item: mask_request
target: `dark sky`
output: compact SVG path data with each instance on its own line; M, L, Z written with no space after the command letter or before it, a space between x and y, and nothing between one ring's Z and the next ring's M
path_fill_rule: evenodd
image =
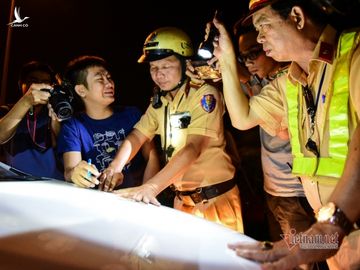
M73 57L85 54L95 54L105 58L113 68L113 74L121 104L135 105L143 109L147 106L153 85L146 66L137 63L137 59L141 55L143 43L147 35L158 27L167 26L174 26L179 27L188 32L196 48L203 38L205 25L212 17L216 9L222 12L223 19L229 28L247 9L247 0L221 0L198 1L194 0L174 1L147 1L101 0L15 0L15 5L21 8L21 17L31 17L25 21L29 27L17 28L12 28L11 43L9 53L7 102L12 102L19 97L16 81L21 65L29 60L38 59L46 62L52 65L56 71L62 72L67 62ZM6 34L9 29L7 25L9 18L11 0L0 0L0 56L1 63L0 70L3 75L6 38ZM203 3L204 7L200 7Z

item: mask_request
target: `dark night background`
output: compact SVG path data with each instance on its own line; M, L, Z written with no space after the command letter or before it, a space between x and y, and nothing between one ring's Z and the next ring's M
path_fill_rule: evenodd
M20 14L22 18L26 16L31 17L23 22L28 24L28 27L13 27L11 33L8 65L4 65L6 41L7 37L9 17L13 20L13 10L10 10L12 0L0 0L0 41L1 63L0 72L7 80L6 103L13 103L22 95L17 88L17 77L23 63L35 59L49 63L58 72L62 72L67 62L74 57L85 54L94 54L105 58L113 68L113 73L120 104L134 105L143 110L147 107L151 93L152 82L146 65L137 64L137 59L141 55L143 42L149 33L161 26L175 26L181 28L189 34L196 48L204 36L205 25L212 17L216 9L222 12L223 21L231 28L233 24L247 9L248 0L170 1L149 1L83 0L14 0L15 6L20 7Z
M119 104L136 106L143 111L147 108L152 92L153 84L146 64L138 64L137 60L142 53L143 42L148 35L158 27L169 26L179 27L189 34L196 49L204 37L205 24L213 18L216 9L220 14L225 24L230 31L233 25L242 15L248 11L248 0L220 0L198 1L194 0L174 1L153 1L137 0L124 2L124 0L0 0L0 72L3 85L3 78L7 79L6 103L15 103L21 95L17 85L17 78L22 65L31 60L40 60L48 63L58 72L62 73L67 62L77 56L87 54L94 54L105 58L113 68L112 72L116 86ZM235 142L231 147L237 147L241 157L241 167L246 168L248 177L240 177L239 185L241 192L246 234L259 239L266 235L262 193L262 173L260 159L260 146L257 127L245 133L228 126L234 136ZM14 6L20 7L20 14L22 18L26 16L31 17L25 21L29 27L8 27L9 15L13 16L13 10L10 10L11 1L15 1ZM11 29L10 49L8 53L9 60L4 69L7 34Z
M17 80L20 69L23 64L31 60L40 60L48 63L60 74L69 60L80 55L93 54L105 58L113 68L112 72L116 85L119 104L136 106L144 111L149 103L153 85L146 64L138 64L137 59L141 56L144 39L156 28L166 26L173 26L181 28L190 35L196 49L204 36L205 24L211 20L216 9L222 14L221 18L230 31L235 22L248 10L248 0L193 0L173 1L135 0L131 1L121 0L0 0L0 70L2 86L7 80L6 89L6 99L1 90L1 100L11 104L18 100L21 94L17 85ZM242 200L242 206L246 234L257 239L267 239L267 223L264 212L262 177L260 158L260 147L257 128L244 132L237 131L228 124L228 128L234 136L236 148L241 155L241 166L239 166L239 184ZM11 3L20 8L20 14L22 18L26 16L31 17L24 22L28 27L18 27L10 28L7 24L14 19ZM352 21L355 17L359 20L357 9L352 9ZM359 0L346 0L337 2L359 3ZM273 235L279 235L278 231L268 232ZM6 42L10 43L9 50L6 50ZM345 20L335 20L338 24ZM12 38L7 38L10 30ZM5 60L8 55L8 64Z

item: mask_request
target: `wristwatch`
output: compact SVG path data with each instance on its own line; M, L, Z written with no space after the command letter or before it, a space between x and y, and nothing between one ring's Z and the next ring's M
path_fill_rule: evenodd
M353 228L354 227L350 220L346 217L345 213L332 202L328 202L327 204L321 207L316 215L317 221L320 222L325 222L338 226L344 231L347 236Z

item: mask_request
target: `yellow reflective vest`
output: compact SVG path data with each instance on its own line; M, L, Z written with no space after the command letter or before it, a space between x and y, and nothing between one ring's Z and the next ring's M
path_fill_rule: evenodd
M296 85L292 84L288 78L287 83L287 94L289 129L291 140L293 159L293 174L311 176L323 176L340 178L343 172L348 151L349 135L349 65L357 35L357 32L344 32L339 39L336 62L330 92L331 98L327 107L329 122L329 156L325 157L320 154L320 158L314 157L305 157L301 150L301 143L307 142L300 142L299 133L299 101L302 96L302 87L299 83Z

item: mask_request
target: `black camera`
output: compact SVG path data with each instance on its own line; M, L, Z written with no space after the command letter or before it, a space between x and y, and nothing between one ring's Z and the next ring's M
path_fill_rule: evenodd
M68 88L68 87L65 82L61 84L56 84L54 85L52 90L46 89L42 89L42 91L46 91L50 93L49 103L50 103L55 113L60 120L65 120L71 117L73 113L73 108L71 104L73 97L72 93Z
M178 128L182 129L187 128L189 125L191 120L191 116L187 115L186 115L179 119L180 121L180 127Z
M187 111L185 112L178 112L170 115L170 122L171 126L175 128L184 129L188 127L191 121L191 116L189 112Z

